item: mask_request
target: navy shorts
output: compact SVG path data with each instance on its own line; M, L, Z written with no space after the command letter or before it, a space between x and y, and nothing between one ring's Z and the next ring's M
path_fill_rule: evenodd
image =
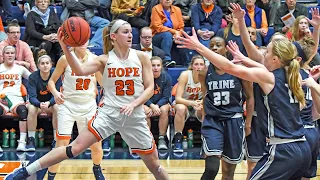
M305 137L309 145L311 150L311 154L312 158L311 165L307 170L303 177L307 178L311 178L316 177L317 167L317 159L319 152L319 139L318 130L315 128L305 128Z
M218 117L213 117L209 115L206 115L202 124L201 133L202 134L203 148L204 151L207 156L213 156L211 155L221 156L224 161L231 164L237 164L242 161L244 156L243 152L244 136L244 121L241 113L240 116L236 118L232 118L225 120L219 120Z
M249 160L251 162L257 162L262 158L264 151L265 146L266 148L266 138L263 134L261 130L259 125L259 121L257 117L255 116L252 117L251 130L251 134L245 138L245 149L246 153L245 153L247 160Z
M299 142L286 143L284 144L270 145L265 148L265 153L263 157L259 161L253 170L251 175L250 180L271 180L298 179L300 180L303 176L307 169L306 167L310 167L311 161L311 151L309 145L306 141L297 141Z

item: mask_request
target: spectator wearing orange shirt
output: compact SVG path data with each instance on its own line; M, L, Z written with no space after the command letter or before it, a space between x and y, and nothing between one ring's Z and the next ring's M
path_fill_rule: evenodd
M256 6L255 5L256 0L246 0L246 3L244 9L246 13L245 16L245 22L247 27L251 27L256 28L259 33L257 41L257 45L262 45L262 37L259 35L262 35L263 37L267 35L268 29L268 23L266 14L264 10Z
M184 28L184 22L182 17L182 13L179 7L172 5L173 0L160 0L160 4L157 5L152 8L151 21L150 27L154 36L152 43L156 46L161 48L165 53L165 58L163 59L166 63L173 64L177 63L171 59L171 50L173 43L174 38L181 36L181 32ZM178 49L180 56L185 55L186 62L180 62L184 65L188 61L188 57L186 54L185 49Z

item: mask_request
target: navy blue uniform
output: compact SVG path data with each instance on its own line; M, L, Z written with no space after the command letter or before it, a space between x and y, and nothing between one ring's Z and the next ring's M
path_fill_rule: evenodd
M311 178L316 177L317 167L317 159L319 152L319 136L318 131L315 127L314 120L313 122L312 115L312 109L313 103L311 94L311 90L306 86L302 86L303 90L305 94L306 106L301 110L300 115L301 118L305 129L305 136L309 145L311 150L312 160L311 165L307 172L305 173L303 177L307 178ZM305 70L301 69L300 72L301 76L303 80L308 78L310 76L309 75Z
M259 161L253 170L250 180L257 179L282 179L301 179L306 170L306 167L309 167L311 163L311 153L310 148L304 137L304 129L300 114L299 102L295 98L288 86L285 69L282 68L272 71L275 77L275 85L272 91L268 95L264 95L263 91L260 86L255 92L259 97L257 99L257 106L256 108L258 116L262 126L264 135L270 139L270 141L265 149L264 156Z
M257 162L262 158L264 151L265 146L266 148L266 138L262 132L260 124L261 122L258 116L257 115L256 111L255 111L252 118L251 127L251 134L246 137L245 140L245 147L247 160L251 161L252 162ZM259 88L259 86L257 83L253 83L253 89ZM258 101L255 100L255 109L256 109ZM258 95L256 94L254 94L255 99L260 98L256 96Z
M204 102L205 107L204 107L206 115L202 125L201 131L203 143L203 149L207 156L218 155L218 156L222 155L222 159L227 162L232 164L236 164L242 161L243 155L244 128L242 96L242 88L241 79L226 73L221 75L217 74L212 64L210 64L206 78L206 83L207 93Z

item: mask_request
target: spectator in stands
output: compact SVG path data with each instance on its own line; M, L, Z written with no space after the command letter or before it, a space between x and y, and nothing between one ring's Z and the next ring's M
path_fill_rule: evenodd
M277 10L280 6L281 4L281 0L257 0L255 4L260 8L264 10L266 14L269 26L273 26L274 22L275 15Z
M238 19L237 19L232 15L234 14L230 14L231 16L231 20L228 25L228 26L222 29L219 29L216 35L217 36L224 38L226 41L227 42L231 40L234 42L236 42L239 47L239 49L242 53L246 55L247 54L245 49L242 43L241 37L240 36L240 32ZM228 59L232 59L232 55L230 54L228 54L227 57Z
M302 15L300 16L298 16L295 21L294 24L289 30L286 34L287 38L292 41L298 41L304 37L305 36L311 36L311 32L309 26L309 24L306 17Z
M11 6L11 0L2 0L1 3L0 1L1 5L3 8L5 21L8 26L9 22L13 19L13 16Z
M245 16L245 22L247 27L252 27L257 29L257 32L260 34L257 34L257 39L256 44L260 46L262 45L262 39L261 34L264 38L267 34L268 30L268 25L267 18L266 14L264 10L254 5L256 0L246 0L246 3L243 9L244 9L246 13Z
M161 61L164 57L164 51L157 47L152 44L152 29L151 31L150 27L143 27L140 31L140 44L134 44L133 43L132 48L137 50L141 50L148 54L149 57L157 56L161 58Z
M203 112L202 100L203 96L201 89L201 84L198 77L200 71L205 68L205 61L203 57L199 55L195 55L192 59L190 65L187 70L181 73L179 77L178 85L176 90L175 101L173 103L175 111L174 123L175 129L175 137L174 135L175 143L174 152L183 152L182 145L182 141L183 135L182 133L184 128L185 122L189 117L195 117L200 121L202 120Z
M29 78L28 89L29 100L28 109L28 115L27 119L28 127L28 143L26 147L26 151L35 151L35 132L37 125L37 115L44 113L52 116L52 120L53 132L54 141L56 139L57 117L57 106L55 103L54 97L51 93L48 88L48 82L54 70L52 67L53 63L49 55L43 55L38 58L37 64L39 69L31 74ZM61 85L61 80L56 82L56 88L59 89Z
M129 1L121 0L112 0L111 9L111 13L113 14L113 18L116 19L122 19L130 23L132 27L136 27L136 28L140 29L149 25L144 19L140 17L141 14L144 8L144 6L140 6L140 0L133 0Z
M21 33L20 31L20 27L17 22L17 21L10 23L7 28L7 34L8 38L0 43L0 63L3 63L4 60L2 54L2 49L6 46L10 45L15 47L16 51L16 55L15 64L17 64L23 66L29 70L31 72L33 72L37 70L34 59L32 51L30 49L29 45L25 42L20 40Z
M250 39L256 46L257 48L260 47L256 45L257 36L257 30L256 29L251 27L247 27L248 32L250 37Z
M16 51L14 47L10 45L8 45L3 48L2 52L3 62L0 66L0 115L4 115L10 112L11 113L18 114L19 118L20 140L18 140L18 144L17 151L25 151L27 131L27 117L28 113L23 96L26 96L25 88L22 88L23 84L22 83L22 78L28 79L30 72L26 68L15 63L15 59Z
M275 32L287 33L286 32L291 28L285 25L281 18L289 13L292 13L295 18L296 18L301 15L308 17L308 12L307 8L303 5L295 2L297 1L295 0L286 0L284 4L279 7L275 15L274 24L274 28Z
M231 15L231 13L228 8L230 5L230 3L237 3L241 5L242 7L244 4L244 0L215 0L216 4L217 5L222 9L223 15L223 21L226 21L221 23L224 23L222 24L222 28L223 28L227 25L227 21L230 21L232 19L230 13ZM225 22L225 26L224 24Z
M214 0L202 0L202 2L195 5L192 9L192 22L194 27L196 31L200 42L207 47L209 47L211 37L213 37L217 32L220 28L222 19L222 11L220 7L214 4Z
M88 23L89 23L90 27L96 29L96 31L90 40L89 45L89 47L103 47L103 29L111 22L106 19L96 16L94 10L100 6L98 0L83 1L75 0L67 0L69 1L64 1L65 5L65 7L60 17L63 23L67 18L75 16L84 18Z
M173 5L179 7L182 13L182 17L184 22L185 27L189 27L193 26L191 24L192 19L191 21L191 15L192 11L191 13L193 7L197 2L197 0L174 0L173 3Z
M170 75L169 75L164 71L163 70L162 60L161 58L157 56L153 56L151 59L152 67L154 78L154 95L145 103L144 108L145 113L147 117L147 121L150 128L151 128L151 118L154 117L159 117L159 130L158 149L162 149L167 150L168 148L165 137L166 135L168 124L168 119L170 108L170 100L169 102L171 95L171 85L172 81Z
M181 32L184 28L184 24L181 11L178 7L172 5L172 0L160 0L160 4L157 5L152 8L151 21L150 27L154 36L153 37L152 42L155 46L159 47L163 50L165 54L165 58L162 60L169 62L169 64L175 64L176 62L171 59L171 49L174 45L173 44L174 37L175 38L182 35ZM184 64L189 61L187 55L185 49L178 49L180 56L185 56L185 62L181 62Z
M4 28L1 17L0 15L0 42L6 39L7 37L6 32L5 34Z
M57 40L57 33L58 29L61 25L59 18L56 13L52 10L50 10L49 6L50 0L36 0L36 5L32 8L31 12L27 15L25 34L25 42L27 42L29 46L39 47L45 49L47 53L52 59L55 65L61 55L62 51L59 43Z

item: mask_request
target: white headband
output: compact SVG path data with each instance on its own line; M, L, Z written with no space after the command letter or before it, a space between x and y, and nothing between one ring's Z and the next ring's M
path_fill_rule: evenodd
M114 33L124 24L130 24L128 22L120 19L116 21L113 25L110 30L110 33Z
M46 58L47 58L51 61L52 61L50 56L46 55L43 55L38 58L38 62L40 62L41 59Z

